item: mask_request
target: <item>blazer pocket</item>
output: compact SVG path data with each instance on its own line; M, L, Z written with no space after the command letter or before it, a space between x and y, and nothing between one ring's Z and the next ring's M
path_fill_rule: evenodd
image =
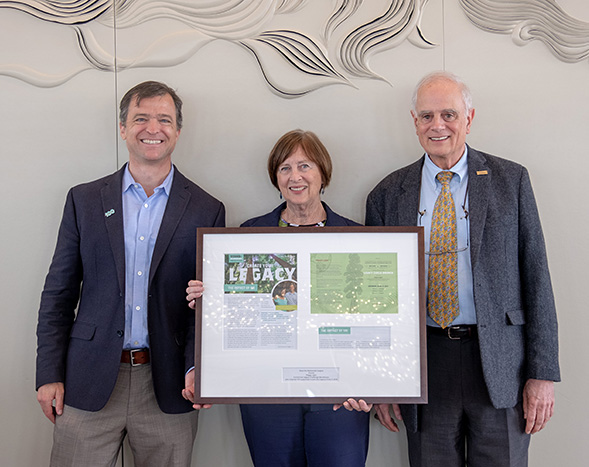
M501 208L498 207L494 208L489 207L487 212L487 216L485 220L485 226L491 225L492 226L496 226L501 228L510 227L518 227L518 214L516 210L512 209L505 209L506 204L501 203Z
M506 321L508 325L524 325L526 322L524 312L522 309L515 309L506 312Z
M76 321L72 329L70 337L85 340L92 340L95 334L96 326L93 324L82 322L78 322Z

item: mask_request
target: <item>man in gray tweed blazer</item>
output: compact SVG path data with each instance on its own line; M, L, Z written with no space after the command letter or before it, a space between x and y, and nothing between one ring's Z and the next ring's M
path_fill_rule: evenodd
M387 176L367 197L366 225L423 225L425 234L426 268L431 255L430 238L434 205L442 186L436 176L439 171L452 171L450 187L456 210L456 249L441 254L456 254L458 264L458 313L448 326L441 326L427 314L428 385L429 403L423 406L393 406L393 412L407 427L411 467L430 466L442 467L475 466L527 466L530 435L543 429L553 413L554 397L553 381L559 381L557 320L541 225L527 170L520 165L473 149L464 143L475 115L467 85L454 75L445 72L429 74L418 85L414 94L412 115L419 140L426 153L420 160ZM398 431L387 404L376 406L378 418L385 427Z

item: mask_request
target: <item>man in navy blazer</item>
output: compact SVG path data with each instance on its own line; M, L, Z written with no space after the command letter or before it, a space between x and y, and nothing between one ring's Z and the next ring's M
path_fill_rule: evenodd
M424 77L414 92L412 115L419 140L426 153L420 160L387 176L367 197L366 225L423 225L425 230L427 267L429 256L432 213L442 183L435 178L440 171L451 171L450 189L455 203L457 247L443 254L455 254L458 259L458 313L449 324L440 325L432 318L428 301L427 333L429 404L422 406L393 406L393 413L406 424L411 466L461 467L465 465L503 467L526 466L530 434L542 430L553 413L554 396L553 381L560 381L556 313L540 221L528 173L521 165L475 150L464 143L474 117L470 92L460 79L450 73L434 73ZM377 415L382 424L394 432L399 430L390 415L389 405L377 405Z
M128 436L137 466L189 466L196 432L197 414L192 407L194 380L194 315L185 301L185 284L195 276L197 227L225 226L224 205L183 176L170 162L182 125L182 102L173 89L160 82L147 81L134 87L120 101L120 132L129 150L129 162L117 172L101 179L74 187L68 193L55 251L42 293L37 332L38 340L36 384L42 411L55 424L51 466L91 466L114 465L123 439Z

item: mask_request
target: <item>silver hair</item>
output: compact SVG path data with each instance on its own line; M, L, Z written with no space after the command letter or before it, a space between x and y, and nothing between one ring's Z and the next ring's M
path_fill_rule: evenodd
M463 80L456 75L452 73L444 71L437 71L429 74L422 78L417 85L414 90L412 98L412 107L414 112L416 112L417 95L420 89L424 86L436 80L447 80L452 82L459 86L460 88L467 115L472 108L472 95L469 88Z

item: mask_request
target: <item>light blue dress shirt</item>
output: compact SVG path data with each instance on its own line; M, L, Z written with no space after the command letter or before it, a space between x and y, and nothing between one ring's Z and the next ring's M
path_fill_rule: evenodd
M465 146L465 152L456 165L449 170L455 174L450 182L450 188L456 208L457 230L457 249L461 249L467 246L466 250L457 252L458 266L458 284L459 314L451 325L470 324L476 324L476 315L474 301L469 232L470 232L469 218L465 214L468 210L468 147ZM432 215L436 200L441 190L441 183L436 179L436 175L443 170L434 164L426 154L422 174L419 211L417 224L424 227L425 251L429 251ZM427 315L427 325L440 327ZM425 257L426 278L428 269L429 255ZM426 297L427 295L427 281L426 283Z
M150 266L155 244L169 196L172 183L174 170L173 166L162 184L155 188L154 192L149 198L140 184L135 182L127 166L123 176L122 196L124 225L125 257L125 320L124 349L134 349L149 348L149 343L147 313L147 300Z

